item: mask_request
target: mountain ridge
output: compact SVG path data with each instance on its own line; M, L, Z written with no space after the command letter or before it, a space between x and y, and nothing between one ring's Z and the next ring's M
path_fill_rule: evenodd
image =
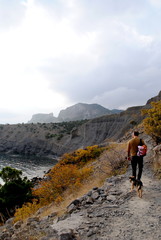
M82 103L78 103L76 104L71 106L64 109L59 112L58 117L54 117L53 113L46 114L42 113L34 114L31 119L31 120L28 121L28 123L48 123L52 122L53 123L62 122L75 121L80 120L91 119L105 115L108 115L121 112L123 110L116 109L110 110L100 105L95 103L93 104Z
M139 124L145 118L141 113L142 109L150 107L150 102L157 100L161 100L161 96L160 93L150 101L148 100L148 104L141 106L135 106L128 109L118 114L105 115L103 116L88 120L71 122L53 123L24 124L10 125L0 125L0 153L20 154L25 155L35 155L39 157L43 156L47 156L51 157L56 156L60 156L65 153L73 151L80 148L84 148L88 146L108 143L110 141L117 141L125 135L127 131L133 128Z

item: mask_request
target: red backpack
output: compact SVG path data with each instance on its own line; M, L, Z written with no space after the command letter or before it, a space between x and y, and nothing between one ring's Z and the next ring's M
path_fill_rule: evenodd
M139 142L138 149L137 156L144 156L142 157L146 156L147 150L147 146L143 144L142 139L140 139L140 144Z

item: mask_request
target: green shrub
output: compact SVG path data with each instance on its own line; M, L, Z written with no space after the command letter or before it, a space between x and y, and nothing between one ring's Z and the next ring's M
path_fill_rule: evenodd
M61 140L63 138L63 134L59 134L57 138L57 140Z
M9 167L5 167L0 172L0 176L3 180L5 183L4 185L0 186L0 216L4 216L0 218L0 222L6 220L12 216L13 216L15 211L17 207L21 207L24 203L30 201L32 198L32 183L26 177L24 178L21 177L22 173L22 171Z

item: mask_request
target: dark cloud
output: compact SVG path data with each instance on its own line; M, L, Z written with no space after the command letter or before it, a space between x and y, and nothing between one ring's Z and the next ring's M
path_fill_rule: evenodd
M88 101L106 93L112 91L115 95L115 89L121 89L125 87L128 89L132 89L138 93L140 90L140 85L147 89L144 94L140 94L140 100L147 97L141 97L147 92L161 88L159 67L160 63L160 48L161 42L156 43L156 39L152 40L151 31L148 33L148 25L155 26L156 32L159 30L157 20L161 18L156 8L151 6L149 1L141 1L137 0L132 2L128 0L102 0L101 2L98 0L89 1L85 0L78 1L50 1L47 5L45 0L42 0L38 2L47 6L53 14L57 14L61 17L67 17L72 27L79 33L84 34L95 32L97 37L95 44L90 51L91 55L98 58L98 64L93 63L92 56L82 55L84 56L66 56L60 59L52 60L49 67L43 73L49 77L53 89L64 94L73 102L84 101ZM148 86L154 81L152 76L155 76L155 85L148 89ZM155 12L158 14L151 20L149 17ZM125 101L129 98L126 96ZM154 72L150 69L155 69ZM71 11L75 11L75 14ZM71 2L74 4L69 4Z
M110 43L110 48L105 45L108 41L108 36L99 42L97 50L99 60L97 65L90 66L92 59L85 56L81 59L70 59L70 56L66 59L57 59L56 64L54 60L50 67L43 72L50 78L51 86L55 90L64 94L69 98L71 102L86 102L97 101L105 106L106 101L106 107L115 108L128 105L135 105L144 104L148 99L150 97L158 93L161 88L161 84L160 80L161 76L160 65L160 60L161 54L159 54L157 48L153 45L141 46L142 42L136 44L135 39L129 36L128 41L124 41L121 36L117 40L115 39ZM86 72L86 67L88 70L88 64L90 70Z

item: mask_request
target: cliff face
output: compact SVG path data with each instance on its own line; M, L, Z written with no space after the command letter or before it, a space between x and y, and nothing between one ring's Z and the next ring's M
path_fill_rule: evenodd
M30 123L47 123L54 122L58 122L58 119L52 115L54 114L52 113L47 114L40 113L36 114L33 115L31 120L27 122Z
M61 155L66 152L70 152L79 148L83 148L90 145L99 144L109 141L114 141L124 136L124 135L128 130L141 122L143 118L141 114L141 108L149 108L149 104L144 106L138 106L129 108L125 111L118 114L108 115L90 120L86 121L72 122L65 123L33 124L2 125L0 127L0 152L42 156L47 155ZM159 94L157 99L161 99Z
M59 121L73 121L85 119L91 119L95 118L99 116L107 115L112 113L111 111L105 108L100 105L96 104L89 104L79 103L75 105L67 108L68 109L62 110L61 110L58 117Z
M143 118L140 113L141 107L138 107L137 110L129 109L126 111L119 114L115 114L98 118L93 119L84 124L79 128L77 130L77 136L72 139L71 140L66 146L68 146L68 148L72 150L74 144L78 144L80 147L84 147L90 145L98 144L102 143L107 140L116 140L123 136L127 130L129 130L133 125L133 123L138 124Z
M127 130L132 127L131 121L138 123L141 121L142 117L140 117L140 107L136 110L130 109L126 111L119 114L108 115L90 120L84 123L82 122L78 125L75 124L78 122L74 122L72 128L70 128L69 123L65 123L33 124L4 125L0 125L0 152L19 154L32 155L42 156L45 155L59 155L76 149L85 147L89 145L99 144L106 140L112 139L115 140L124 135Z
M100 116L112 114L121 112L121 110L113 109L115 110L110 110L105 108L98 104L91 104L79 103L64 109L66 110L61 110L57 118L53 116L53 113L47 114L41 114L41 113L33 115L31 120L27 123L53 123L67 121L74 121L88 119L92 119Z

